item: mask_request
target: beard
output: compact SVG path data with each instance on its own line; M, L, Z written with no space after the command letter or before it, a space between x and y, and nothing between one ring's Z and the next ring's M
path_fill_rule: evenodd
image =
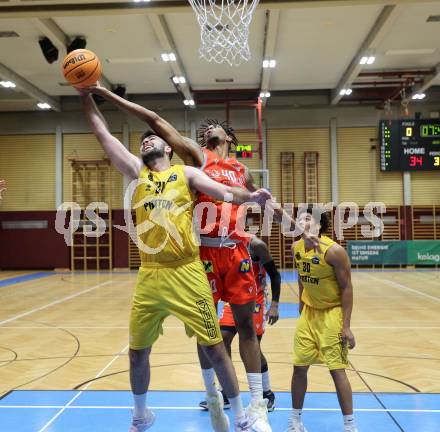
M159 158L164 157L165 153L164 149L153 148L153 149L142 155L142 158L143 162L147 167L149 163L150 163L154 161Z

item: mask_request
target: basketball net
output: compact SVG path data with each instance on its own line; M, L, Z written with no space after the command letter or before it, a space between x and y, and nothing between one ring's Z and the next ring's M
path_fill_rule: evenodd
M259 0L189 0L190 3L197 16L201 31L201 44L199 50L200 57L209 62L223 63L226 62L233 66L238 66L244 61L248 61L251 57L248 41L249 35L249 27L255 10Z

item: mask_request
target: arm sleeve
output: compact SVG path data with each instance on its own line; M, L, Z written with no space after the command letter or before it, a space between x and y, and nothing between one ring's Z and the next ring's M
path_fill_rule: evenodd
M279 301L280 297L281 285L281 276L273 260L271 260L263 265L269 276L271 281L272 301L280 302Z

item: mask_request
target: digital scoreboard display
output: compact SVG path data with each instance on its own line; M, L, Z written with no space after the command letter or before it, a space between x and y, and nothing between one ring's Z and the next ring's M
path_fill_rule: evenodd
M386 120L380 122L379 138L380 140L380 159L381 171L417 171L440 170L440 119L429 119L425 120L417 119L412 120L394 120L390 121Z

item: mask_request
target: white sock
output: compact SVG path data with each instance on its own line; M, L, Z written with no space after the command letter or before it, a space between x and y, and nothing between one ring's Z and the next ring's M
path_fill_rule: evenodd
M247 375L248 383L251 395L251 400L254 401L261 401L263 397L262 373L247 373Z
M345 425L350 424L348 425L353 425L354 423L354 416L353 414L351 415L345 415L343 416L344 424Z
M237 396L229 399L234 417L235 424L236 423L237 423L245 417L245 413L241 397L240 395Z
M262 373L262 378L263 392L266 392L271 390L270 380L269 373L267 370L266 372Z
M133 393L134 405L133 417L138 418L142 418L145 416L146 404L147 393L143 394L138 395Z
M217 389L215 383L215 373L213 368L209 368L211 369L202 369L202 374L206 390L208 396L216 396L217 394Z
M302 413L302 409L292 409L292 417L295 421L300 422L302 421L301 418Z

